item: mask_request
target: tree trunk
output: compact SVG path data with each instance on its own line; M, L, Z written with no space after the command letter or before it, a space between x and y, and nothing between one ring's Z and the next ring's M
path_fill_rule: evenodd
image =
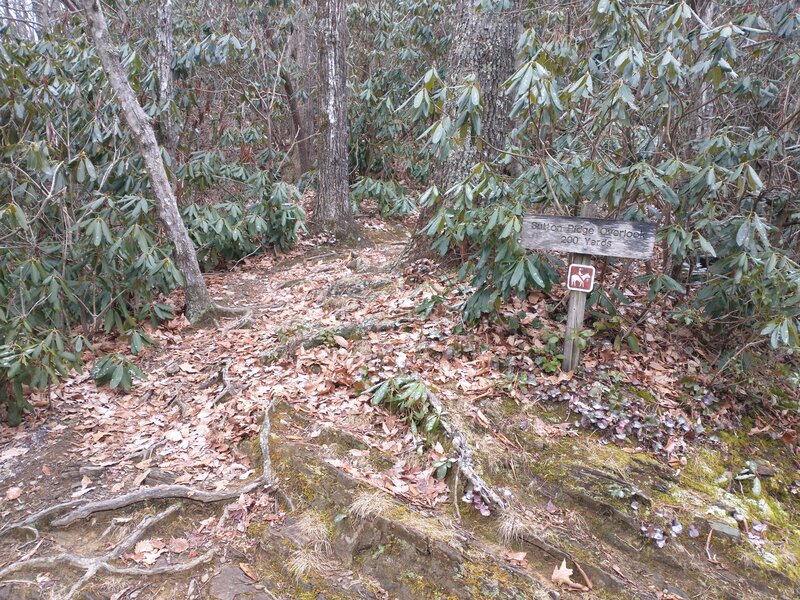
M293 142L296 153L299 175L304 174L311 170L310 135L306 129L302 116L293 78L283 64L279 62L279 77L281 78L286 96L294 131L294 137ZM275 39L274 33L268 23L265 27L265 33L272 51L278 58L282 54Z
M514 73L515 65L515 49L521 28L521 0L511 0L509 8L477 11L474 0L457 0L451 7L448 20L453 24L453 35L447 58L447 87L461 86L467 76L475 74L480 89L483 108L481 134L483 145L480 152L470 140L451 149L445 161L434 166L430 182L443 194L456 183L464 179L477 161L491 160L503 146L510 124L508 116L510 105L508 97L502 93L501 84ZM415 232L405 252L406 258L411 260L430 254L431 239L424 231L436 211L437 207L427 207L420 212ZM449 98L443 110L453 118L456 108L456 98Z
M185 280L186 317L191 321L198 320L214 307L199 266L195 249L180 215L175 197L165 169L151 120L143 110L136 97L118 57L114 50L99 0L82 0L86 22L104 70L122 110L123 117L132 134L145 163L159 215L168 237L175 246L175 261Z
M173 100L174 88L172 69L173 47L173 19L172 0L159 0L157 4L157 18L158 22L157 41L157 74L159 82L159 91L158 98L161 111L159 118L159 127L162 145L166 148L173 159L177 143L176 132L169 103Z
M319 176L317 198L313 219L316 228L348 236L355 232L355 224L349 199L348 160L348 139L349 129L347 121L346 58L347 35L346 0L319 0L320 25L319 40L319 64L321 85L320 104L320 129Z
M315 64L315 50L316 44L313 20L307 8L304 9L296 14L297 25L291 33L288 40L289 53L298 69L299 75L295 80L296 101L298 108L300 128L307 136L307 148L309 156L309 163L313 165L315 158L315 105L312 99L313 91L318 88L318 70Z

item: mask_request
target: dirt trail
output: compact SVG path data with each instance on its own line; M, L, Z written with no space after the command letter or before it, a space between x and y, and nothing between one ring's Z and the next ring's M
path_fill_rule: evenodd
M149 569L192 563L214 550L214 557L182 573L147 577L101 571L83 586L77 598L319 598L697 598L788 599L800 596L798 495L787 493L798 468L789 453L765 441L731 435L720 443L691 448L672 466L636 445L609 443L574 425L564 397L590 395L593 381L604 380L603 394L623 394L624 368L610 361L584 378L561 378L542 372L540 362L509 363L517 351L507 339L539 336L534 330L501 334L486 326L464 332L458 312L445 308L462 294L426 265L405 271L396 264L408 232L366 220L367 244L349 250L306 241L288 256L264 256L209 278L214 296L226 304L257 307L249 323L221 322L217 328L193 329L179 318L150 333L158 345L135 360L148 376L127 394L96 387L86 371L50 393L51 410L0 436L0 516L6 525L59 502L93 500L167 483L217 490L241 487L258 475L263 461L258 436L264 408L274 403L268 449L280 493L249 492L232 503L161 500L96 514L64 528L38 521L36 528L5 531L0 538L0 570L18 560L34 560L63 553L92 557L112 551L145 519L176 505L175 511L153 525L112 563L120 568ZM402 419L371 403L367 388L391 376L417 376L442 398L450 420L465 432L479 472L510 506L504 514L483 515L467 502L455 468L442 482L431 475L454 452L442 436L423 443ZM32 564L0 583L0 598L62 598L83 572L71 566ZM550 577L563 560L573 572L572 581L590 591L557 589ZM758 494L735 476L751 462L763 484ZM544 303L526 307L545 319ZM414 308L425 301L430 314L418 315Z

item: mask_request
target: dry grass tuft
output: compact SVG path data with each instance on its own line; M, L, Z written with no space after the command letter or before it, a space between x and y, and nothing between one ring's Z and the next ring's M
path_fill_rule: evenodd
M522 515L514 511L506 511L500 516L498 526L498 531L502 544L506 546L513 542L521 539L527 534L532 533L534 529L533 524Z
M316 552L305 548L301 548L293 552L287 564L288 570L298 582L311 572L317 569L320 564L320 558Z
M320 514L315 511L308 511L299 517L296 523L304 547L311 548L317 553L329 554L331 550L328 525Z
M359 521L363 521L386 513L392 509L395 505L392 499L382 492L378 491L366 491L359 494L350 506L349 511L350 516Z

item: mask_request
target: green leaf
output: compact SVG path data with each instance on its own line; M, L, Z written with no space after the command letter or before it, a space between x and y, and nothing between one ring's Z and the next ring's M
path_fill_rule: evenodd
M109 388L114 389L119 385L122 380L123 376L125 372L123 365L119 364L114 367L112 376L109 383Z

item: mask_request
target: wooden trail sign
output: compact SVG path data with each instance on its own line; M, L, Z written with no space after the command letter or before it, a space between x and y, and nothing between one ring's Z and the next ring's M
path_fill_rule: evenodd
M656 228L655 224L592 218L596 212L596 206L588 204L583 206L580 217L563 217L539 215L524 215L519 244L529 249L572 253L566 281L570 294L562 367L563 371L572 371L580 362L580 348L577 337L582 328L587 294L592 291L594 282L594 268L591 264L591 255L611 256L643 260L649 259L652 255L655 241Z
M533 215L525 215L523 219L520 242L525 248L594 255L611 256L638 259L649 259L652 255L655 239L656 225L636 222L588 218L575 218Z

